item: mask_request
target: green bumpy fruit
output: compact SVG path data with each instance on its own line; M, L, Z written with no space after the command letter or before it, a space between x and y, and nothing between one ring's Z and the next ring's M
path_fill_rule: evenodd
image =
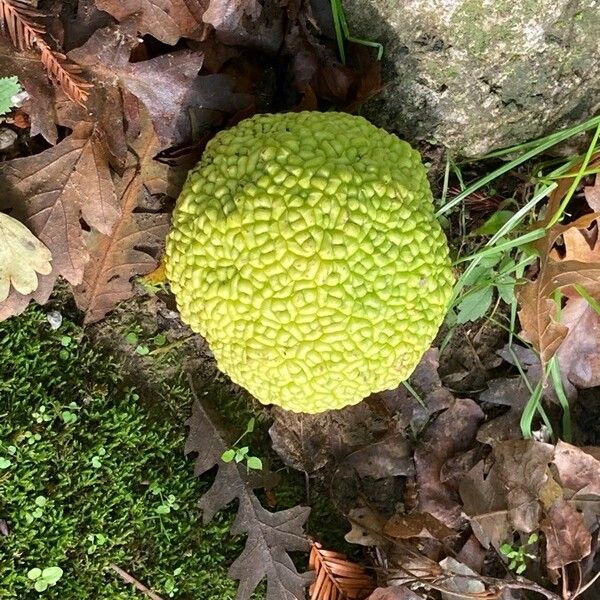
M359 117L340 113L304 112L254 116L217 135L208 145L201 161L190 173L175 210L166 249L166 271L183 320L207 339L221 369L265 404L272 403L292 411L314 413L358 403L370 393L394 388L409 376L436 335L452 292L453 279L445 236L435 218L430 187L419 155L410 145Z

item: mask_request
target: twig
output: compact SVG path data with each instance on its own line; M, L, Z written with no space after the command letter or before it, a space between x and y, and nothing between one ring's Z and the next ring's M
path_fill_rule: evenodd
M125 571L116 565L111 563L110 568L118 574L126 583L130 583L137 589L153 600L163 600L161 597L148 588L143 584Z

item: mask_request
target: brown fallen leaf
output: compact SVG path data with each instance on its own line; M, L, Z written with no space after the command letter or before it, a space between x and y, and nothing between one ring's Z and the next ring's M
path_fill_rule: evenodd
M309 588L310 600L363 600L374 590L375 582L365 568L348 560L346 556L340 553L326 550L317 542L312 542L309 560L309 568L315 573L315 580Z
M568 327L561 322L553 294L557 291L573 296L573 285L581 285L592 295L600 295L600 248L597 234L591 237L587 231L597 220L600 214L594 213L582 217L567 225L555 224L542 239L538 239L533 244L539 255L539 267L536 279L523 285L517 293L520 306L519 317L523 331L523 337L529 341L539 353L544 367L556 352L568 333ZM545 218L538 226L545 226L556 212L572 182L572 178L564 178L550 196ZM600 165L600 157L594 157L589 167ZM558 252L557 245L563 245L564 256ZM576 173L580 166L576 165L571 172Z
M431 515L427 513L413 513L408 515L397 514L391 517L384 526L384 533L388 536L395 539L424 538L430 538L439 540L456 535L456 532L448 527Z
M468 399L457 399L452 406L438 416L419 439L414 456L418 492L419 496L418 511L429 513L450 528L457 529L464 521L458 495L440 481L441 470L446 460L470 448L475 439L478 427L485 416L476 403Z
M31 136L41 135L52 145L56 144L58 137L56 122L56 112L54 106L56 91L52 86L48 84L47 76L37 54L34 50L28 49L17 51L8 39L0 35L0 73L18 73L20 82L29 95L29 99L24 103L22 110L29 115L31 127L30 132Z
M292 413L274 407L273 413L274 422L269 431L272 442L273 448L286 464L297 470L312 473L324 467L330 459L329 444L329 438L331 426L331 418L329 414L312 415L301 413Z
M84 68L97 85L105 90L122 88L135 96L144 104L150 115L163 148L168 146L191 142L193 137L200 135L199 124L205 129L216 123L220 123L221 115L235 113L252 102L250 95L234 93L234 83L228 76L221 74L197 77L204 60L204 53L184 49L150 59L133 63L129 61L131 50L138 44L136 19L130 18L117 25L112 25L96 31L84 45L70 52L69 57ZM102 122L111 117L111 113L104 115L105 104L94 104L97 108L95 118ZM65 118L84 118L74 109L67 107L72 114ZM120 98L114 98L121 105ZM109 130L106 136L112 136Z
M347 533L344 538L347 542L364 546L377 546L384 548L388 545L388 541L383 533L386 519L370 507L365 506L351 509L347 515L352 527L350 532Z
M261 4L256 0L209 0L207 8L203 15L203 22L211 25L218 31L230 31L234 32L240 29L243 20L246 16L251 20L255 20L261 13Z
M150 211L146 207L146 196L167 192L169 188L167 177L169 171L168 167L155 161L154 157L160 145L150 122L147 117L143 123L143 129L138 139L132 144L128 162L123 177L116 179L115 189L122 214L109 235L93 231L88 237L87 244L91 258L84 271L82 281L73 291L78 307L86 312L84 322L91 323L100 320L120 302L134 295L131 281L134 276L147 274L156 268L157 261L170 221L169 215L163 212Z
M557 469L559 478L562 485L577 494L594 494L600 496L600 461L591 454L582 449L559 440L556 446L553 462Z
M562 374L570 383L580 388L592 388L600 385L600 316L589 304L586 300L580 297L570 297L561 311L561 323L568 328L568 332L559 347L556 353Z
M96 0L96 4L99 9L107 12L120 22L134 15L138 20L138 29L140 33L152 35L156 39L169 45L175 45L181 37L201 40L206 34L205 26L196 19L188 7L186 0Z
M414 474L414 467L412 457L412 448L404 433L393 432L349 454L341 465L341 469L345 472L357 472L360 476L380 479L385 477L408 476Z
M590 554L592 537L584 522L583 516L579 513L563 499L559 499L547 512L546 517L540 525L546 539L546 565L549 570L558 570L571 563L578 562Z
M189 422L189 433L185 446L185 454L197 453L194 474L200 476L218 466L213 484L200 500L203 523L209 523L218 511L234 500L239 502L238 513L230 532L235 535L247 535L245 548L229 569L229 575L240 581L236 598L240 600L248 600L262 579L266 578L267 583L266 600L305 600L305 588L311 579L309 575L299 575L289 555L289 551L308 551L309 543L302 530L310 512L309 508L300 506L277 512L271 512L264 509L255 495L245 469L235 462L224 463L220 457L228 447L200 402L196 399Z
M549 466L554 454L553 446L529 440L510 440L494 444L491 458L494 462L487 472L485 461L480 461L465 477L460 485L460 496L464 504L464 511L468 515L474 533L482 545L487 549L491 545L498 550L503 543L512 538L513 530L528 533L538 530L543 507L552 505L562 494L561 487L553 480Z
M112 180L102 146L94 129L89 124L83 123L66 138L56 146L34 156L14 159L0 164L0 178L6 190L0 201L4 207L13 209L12 215L24 222L52 252L55 275L61 275L74 286L82 282L85 265L89 259L81 220L99 231L109 233L120 215Z

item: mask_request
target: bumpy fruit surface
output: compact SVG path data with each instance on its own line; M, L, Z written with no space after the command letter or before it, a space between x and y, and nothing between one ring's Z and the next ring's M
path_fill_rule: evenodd
M183 320L207 339L221 369L263 403L273 403L293 411L313 413L357 403L372 392L393 388L410 375L437 333L451 295L453 281L446 239L433 213L432 197L420 156L407 143L356 116L337 113L307 112L256 116L218 134L208 145L200 163L191 171L176 207L167 245L166 270Z

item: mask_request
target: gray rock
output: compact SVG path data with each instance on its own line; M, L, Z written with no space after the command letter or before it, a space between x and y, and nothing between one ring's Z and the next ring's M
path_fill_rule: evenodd
M457 154L474 156L496 148L520 143L581 121L600 110L600 0L343 0L352 35L384 43L384 90L365 106L363 113L367 118L412 140L426 140L445 145Z

